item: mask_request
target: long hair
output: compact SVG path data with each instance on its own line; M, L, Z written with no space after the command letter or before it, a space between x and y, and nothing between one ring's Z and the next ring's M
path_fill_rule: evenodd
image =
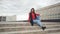
M32 8L30 13L34 13L36 19L36 15L35 10L36 9Z
M33 7L31 10L31 14L32 12L35 13L35 9Z

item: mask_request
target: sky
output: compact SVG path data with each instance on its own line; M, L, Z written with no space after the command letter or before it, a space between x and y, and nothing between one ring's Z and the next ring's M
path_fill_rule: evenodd
M35 10L39 9L39 8L46 7L46 6L52 5L60 2L60 0L0 0L0 15L5 15L5 16L8 15L9 16L9 15L17 15L17 20L19 20L19 17L20 19L26 19L27 17L26 16L29 16L27 15L29 13L31 8L35 8ZM24 16L25 16L25 17ZM23 18L24 17L24 18Z

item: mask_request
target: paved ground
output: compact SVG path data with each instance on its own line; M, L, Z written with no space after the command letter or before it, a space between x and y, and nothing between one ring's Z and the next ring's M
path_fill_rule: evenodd
M0 34L60 34L60 23L58 22L42 22L44 26L48 27L43 31L40 27L35 24L34 26L31 26L30 23L26 22L0 22Z

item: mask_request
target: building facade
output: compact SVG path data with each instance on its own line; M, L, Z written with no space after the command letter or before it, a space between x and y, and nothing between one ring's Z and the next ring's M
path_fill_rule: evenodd
M39 12L41 15L41 20L50 20L55 19L53 20L58 19L60 19L60 3L59 3L49 6L39 9L36 11Z
M0 22L11 21L16 21L16 15L12 15L14 16L0 16Z

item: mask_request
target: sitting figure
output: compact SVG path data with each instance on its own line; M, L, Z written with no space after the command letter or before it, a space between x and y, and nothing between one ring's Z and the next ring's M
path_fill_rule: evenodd
M33 27L34 23L36 24L44 30L45 30L46 27L43 27L43 26L40 19L40 15L35 13L35 12L34 8L32 8L30 13L29 14L29 20L28 20L31 24Z

